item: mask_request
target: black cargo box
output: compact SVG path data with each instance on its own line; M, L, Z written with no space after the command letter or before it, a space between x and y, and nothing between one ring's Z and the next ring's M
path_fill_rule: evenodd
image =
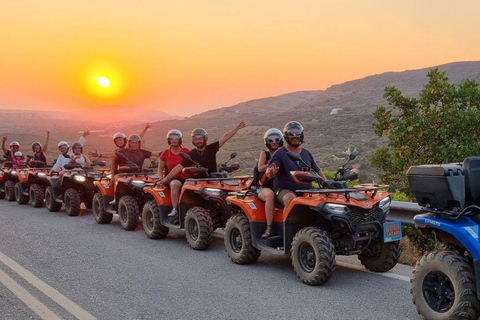
M462 210L465 205L465 182L463 168L461 163L452 163L450 164L429 165L411 166L407 171L407 176L408 182L412 191L415 195L417 202L420 206L425 206L428 204L433 208L439 210Z

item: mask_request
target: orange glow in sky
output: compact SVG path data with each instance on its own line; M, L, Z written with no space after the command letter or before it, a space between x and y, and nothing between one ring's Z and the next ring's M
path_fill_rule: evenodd
M113 105L142 107L161 110L173 115L189 115L254 99L296 91L324 89L332 85L378 73L422 68L457 61L480 60L480 21L477 16L480 11L480 2L476 0L449 1L427 0L382 1L378 0L354 1L305 0L296 2L283 0L161 1L147 0L136 2L128 0L106 1L15 0L2 2L0 6L0 108L32 109L70 111ZM97 80L102 77L108 79L110 85L102 87Z

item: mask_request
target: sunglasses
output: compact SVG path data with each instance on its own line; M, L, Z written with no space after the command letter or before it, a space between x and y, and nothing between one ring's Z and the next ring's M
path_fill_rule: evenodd
M168 139L175 141L177 141L181 139L177 137L176 137L171 137Z
M301 132L286 132L285 135L291 137L299 137L301 136Z
M267 141L269 143L279 143L280 141L280 139L278 138L273 138L275 139L268 138Z

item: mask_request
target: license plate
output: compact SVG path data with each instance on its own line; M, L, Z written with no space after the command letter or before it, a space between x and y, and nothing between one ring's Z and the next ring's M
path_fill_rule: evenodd
M395 221L391 222L387 222L383 224L384 236L384 243L401 240L400 239L402 238L402 234L401 221Z

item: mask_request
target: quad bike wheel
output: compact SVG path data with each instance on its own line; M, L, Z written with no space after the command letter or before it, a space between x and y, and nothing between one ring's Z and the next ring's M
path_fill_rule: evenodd
M9 201L15 201L15 185L14 181L10 180L9 180L5 182L5 191L6 199Z
M151 239L164 239L167 235L169 231L169 228L164 226L160 223L160 213L156 201L152 200L146 203L143 209L142 214L142 223L145 234Z
M92 204L93 214L95 221L99 224L107 224L111 222L113 217L113 214L106 212L104 208L104 204L103 195L99 193L96 193L93 198Z
M44 191L42 187L38 184L32 184L29 189L29 193L30 201L33 207L38 208L42 207L44 202Z
M246 216L242 214L236 214L228 219L225 228L224 244L228 255L232 261L237 264L250 264L256 262L261 255L261 251L253 247L249 222Z
M474 271L467 257L450 250L437 250L421 257L414 268L411 279L411 293L413 297L413 302L416 306L419 314L428 320L465 319L478 319L480 315L480 303L477 296Z
M18 204L23 205L28 203L29 201L29 196L23 194L22 189L20 182L16 182L15 185L15 200L16 200Z
M61 209L62 205L62 203L60 203L56 202L54 197L53 188L50 186L49 185L46 189L45 194L45 200L46 208L51 212L57 212Z
M332 275L335 268L335 252L331 240L325 231L312 227L306 227L297 232L292 242L291 253L292 264L295 272L301 281L309 285L321 285L328 281Z
M73 188L70 188L65 191L64 197L64 201L66 213L70 216L78 216L78 215L80 211L81 201L80 196L78 190L77 190Z
M209 214L204 208L200 207L191 207L187 212L185 218L185 227L186 237L190 247L196 250L203 250L207 249L210 245L212 241L213 237L213 224L211 218Z
M391 270L398 262L400 254L400 241L396 241L384 243L383 239L384 238L380 237L364 251L358 256L361 263L367 269L371 271L378 272L385 272Z
M124 229L129 231L133 230L138 226L139 222L139 207L137 202L134 197L128 195L122 197L119 202L118 209L119 219L121 224Z

